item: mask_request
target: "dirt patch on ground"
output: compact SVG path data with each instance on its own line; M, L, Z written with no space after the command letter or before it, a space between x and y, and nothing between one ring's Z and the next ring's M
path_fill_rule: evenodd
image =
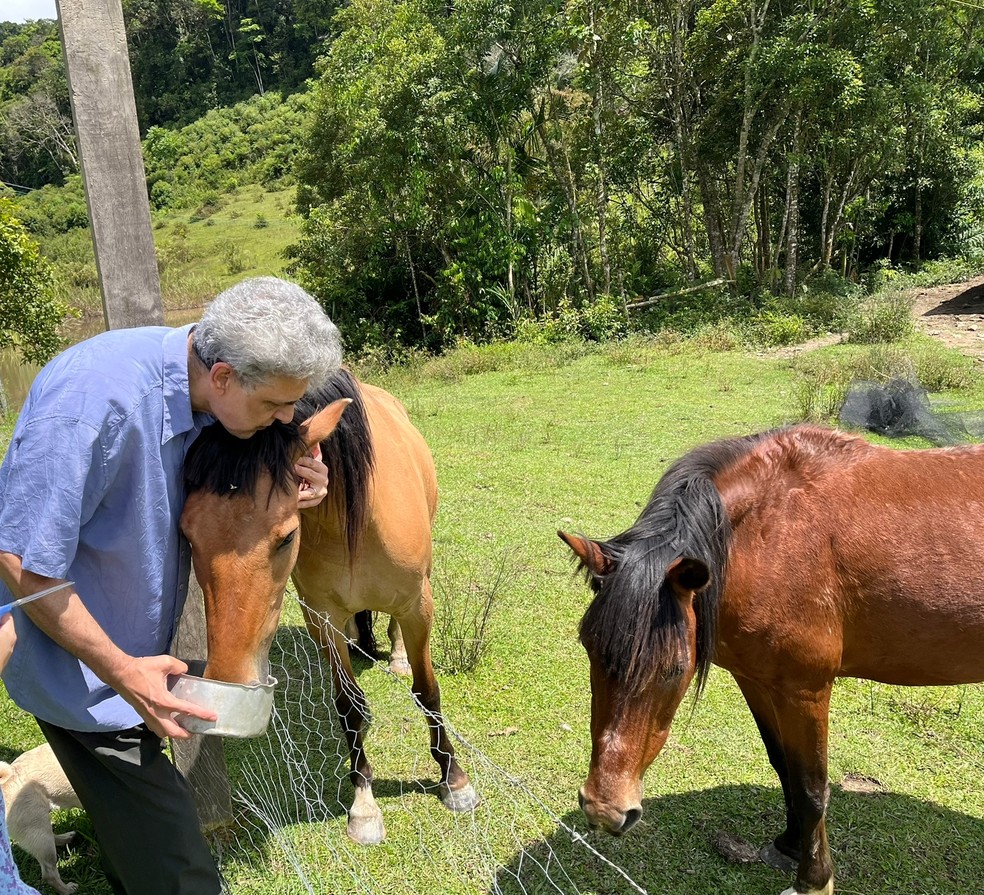
M984 275L965 282L917 289L912 292L914 322L920 330L984 364ZM764 355L792 358L806 353L817 348L839 343L841 335L834 334L817 338L800 344L767 351Z
M962 283L915 290L913 311L917 326L929 335L979 361L984 362L984 275Z

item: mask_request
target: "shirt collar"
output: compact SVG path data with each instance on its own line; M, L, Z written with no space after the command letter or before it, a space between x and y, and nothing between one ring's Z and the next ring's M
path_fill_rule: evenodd
M165 336L163 342L162 376L163 384L163 420L162 445L179 435L189 432L196 427L191 401L188 368L188 337L195 324L191 324L170 330Z

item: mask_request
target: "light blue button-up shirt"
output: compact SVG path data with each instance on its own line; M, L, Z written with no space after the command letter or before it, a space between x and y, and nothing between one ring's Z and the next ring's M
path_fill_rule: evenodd
M21 556L23 568L42 576L71 579L89 612L121 650L137 657L167 653L187 592L190 555L177 527L184 500L182 467L186 452L202 427L214 421L208 414L193 414L190 401L187 339L191 326L179 328L149 327L109 331L72 347L51 361L37 376L23 408L0 472L0 550ZM2 677L10 696L21 708L57 726L80 731L119 730L143 723L137 712L82 663L33 625L22 610L16 610L17 645ZM12 594L0 582L0 604L12 601Z

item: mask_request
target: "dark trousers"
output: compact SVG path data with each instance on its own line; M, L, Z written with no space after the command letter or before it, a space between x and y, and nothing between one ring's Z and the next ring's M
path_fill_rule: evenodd
M115 895L219 895L222 888L216 865L200 829L200 824L189 785L163 753L163 742L144 725L117 732L90 733L65 730L38 719L38 723L78 795L94 827L101 848L103 867Z

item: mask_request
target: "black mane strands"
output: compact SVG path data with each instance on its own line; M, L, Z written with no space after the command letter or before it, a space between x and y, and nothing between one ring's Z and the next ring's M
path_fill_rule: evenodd
M277 488L287 491L297 487L294 469L295 460L304 444L296 423L285 424L275 421L272 425L258 431L248 439L242 439L230 434L219 422L206 427L191 446L184 465L185 486L189 493L202 490L224 496L232 496L240 492L254 497L259 478L264 473L269 474Z
M600 546L613 565L611 571L593 582L597 595L581 621L581 640L601 662L608 675L623 682L625 695L638 694L657 679L674 675L685 665L688 640L684 615L666 579L667 569L680 557L701 560L710 572L710 583L694 597L697 623L696 697L704 687L713 655L716 632L718 602L725 577L731 526L713 478L736 462L770 433L763 434L726 440L699 447L673 464L660 480L635 525Z

